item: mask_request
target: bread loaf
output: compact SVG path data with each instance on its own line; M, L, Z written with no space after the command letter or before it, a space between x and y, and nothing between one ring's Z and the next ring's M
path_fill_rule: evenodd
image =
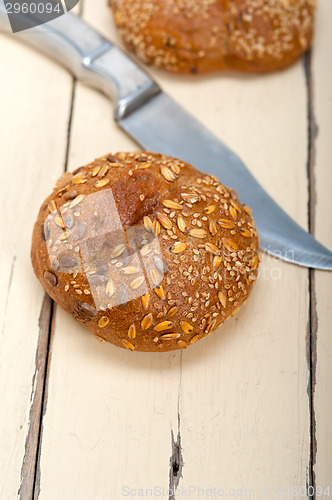
M190 165L176 159L149 152L107 154L72 173L66 173L42 205L33 231L31 257L35 273L48 294L62 307L103 341L108 341L118 346L139 351L167 351L186 347L204 337L230 317L247 298L257 277L259 243L255 226L249 208L240 203L235 192L225 187L213 176L202 174Z
M293 63L309 48L312 40L316 0L136 0L108 0L114 14L115 23L127 48L132 51L143 61L169 71L180 73L202 73L223 70L236 70L250 72L265 72L281 69Z

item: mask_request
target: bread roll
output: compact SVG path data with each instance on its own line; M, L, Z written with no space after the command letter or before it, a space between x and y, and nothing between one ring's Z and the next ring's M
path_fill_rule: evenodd
M175 73L203 73L222 70L236 70L250 72L265 72L281 69L293 63L309 48L312 40L316 0L151 0L108 0L114 14L115 23L127 48L135 53L142 61Z
M203 174L180 160L149 152L107 154L72 173L66 173L42 205L33 231L31 257L35 273L48 294L62 307L103 341L108 341L118 346L137 351L167 351L186 347L204 337L230 317L247 298L257 277L259 243L255 226L249 208L240 203L235 192L223 186L215 177Z

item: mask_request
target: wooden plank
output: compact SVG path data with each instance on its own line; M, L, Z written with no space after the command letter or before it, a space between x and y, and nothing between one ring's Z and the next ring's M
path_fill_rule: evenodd
M57 310L48 384L48 400L43 425L40 465L37 480L40 498L49 500L70 497L83 499L100 498L121 498L123 487L137 488L141 485L159 485L167 489L169 484L170 460L173 449L175 454L178 429L178 391L181 353L157 354L131 353L107 344L102 345L89 333L60 309ZM78 83L75 97L70 142L68 169L73 169L108 151L129 150L138 147L117 127L112 116L114 107L106 97ZM86 1L83 14L90 23L97 24L96 18L102 23L108 12L106 8Z
M4 213L0 221L2 238L0 242L1 252L0 273L2 286L0 290L0 309L1 325L0 348L0 391L1 395L0 416L0 438L1 442L0 465L0 497L5 499L16 498L20 489L20 498L30 498L32 494L36 452L39 436L39 426L44 382L45 360L47 355L51 301L47 298L33 274L29 253L32 227L42 200L60 174L64 166L68 117L70 106L72 79L65 71L27 47L4 35L0 35L0 69L1 73L0 88L1 97L0 108L1 126L0 145L2 157L1 176L1 195Z
M311 78L313 98L313 114L312 118L317 127L317 136L313 138L312 176L313 188L313 229L316 237L329 248L332 249L332 231L330 222L332 215L331 192L331 163L332 149L331 142L332 118L332 91L330 82L332 73L331 60L332 38L328 23L332 13L332 3L328 0L321 0L316 32L316 37L311 60ZM313 449L313 463L315 484L318 496L320 486L325 492L328 485L330 496L332 493L332 389L331 385L332 373L332 339L331 335L332 313L330 301L332 294L332 274L328 272L321 272L315 271L313 286L312 356L313 376L313 415L316 432L314 436Z
M206 490L211 487L222 488L229 497L231 489L240 490L253 489L256 496L262 496L260 488L270 489L270 497L277 498L277 487L306 486L309 460L309 436L310 424L307 389L309 375L306 356L306 334L308 318L308 271L264 255L259 280L249 300L237 315L204 342L183 353L181 396L181 433L185 463L182 486L187 489L192 485ZM306 227L307 202L306 169L307 158L306 91L303 69L300 63L284 72L264 76L235 78L228 76L207 82L202 79L197 85L204 96L213 95L217 103L216 109L210 99L196 101L196 113L241 155L251 170L281 206L301 224ZM203 94L203 86L208 83L210 89Z

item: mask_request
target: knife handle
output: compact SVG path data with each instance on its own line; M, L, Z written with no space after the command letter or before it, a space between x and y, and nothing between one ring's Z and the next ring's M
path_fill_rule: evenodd
M37 14L18 14L24 17L24 26L31 25L31 29L24 30L13 34L10 25L4 2L0 0L0 32L11 33L13 38L21 40L43 52L64 66L79 79L100 90L111 98L115 104L115 117L117 121L128 115L142 104L160 92L159 86L130 58L121 50L106 39L75 15L67 13L45 24L36 26Z

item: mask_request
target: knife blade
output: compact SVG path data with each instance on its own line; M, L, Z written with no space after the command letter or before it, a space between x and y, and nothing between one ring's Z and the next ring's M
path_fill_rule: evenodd
M251 208L259 234L262 249L269 253L286 261L303 266L325 270L332 270L332 253L305 231L273 200L252 175L241 159L218 138L168 95L129 57L75 15L67 13L63 16L29 30L16 33L13 37L26 42L40 50L67 67L77 78L97 88L113 99L115 103L115 118L120 127L133 138L143 148L177 157L190 163L201 171L217 176L222 182L238 192L240 200ZM0 0L0 29L7 33L11 32L4 3ZM18 14L24 16L24 26L36 26L36 14Z

